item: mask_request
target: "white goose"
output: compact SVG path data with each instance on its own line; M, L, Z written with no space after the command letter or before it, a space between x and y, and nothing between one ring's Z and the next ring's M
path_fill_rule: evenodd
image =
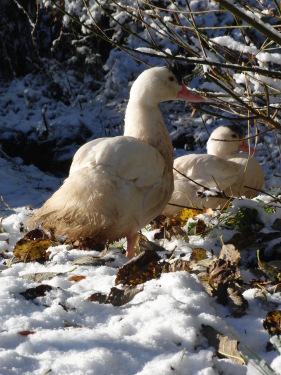
M201 198L197 193L205 190L176 171L178 171L200 184L208 188L213 188L217 187L229 196L253 198L257 195L257 191L244 187L247 186L257 189L261 189L264 182L264 173L259 163L255 157L249 156L249 152L248 144L239 139L243 138L243 132L237 125L231 126L221 126L213 131L207 143L207 154L197 154L185 155L174 160L174 191L168 204L162 212L166 215L173 215L179 212L183 208L171 205L172 203L180 206L217 208L218 206L226 203L227 199L213 197ZM246 151L241 153L239 150Z
M91 238L98 243L112 242L127 236L127 257L134 257L134 247L137 237L137 232L161 212L169 200L173 190L173 150L171 141L158 105L162 101L181 99L192 101L204 101L197 93L187 90L175 72L165 67L156 67L144 71L135 81L130 92L130 97L126 111L124 136L97 139L90 142L81 147L74 156L69 176L64 183L27 222L28 227L40 225L47 229L53 229L56 235L65 235L72 241L81 238Z

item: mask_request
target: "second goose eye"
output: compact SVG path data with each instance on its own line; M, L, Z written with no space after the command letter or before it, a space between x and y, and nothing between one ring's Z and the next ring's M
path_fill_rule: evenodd
M174 77L170 76L169 79L170 82L173 82L174 81Z

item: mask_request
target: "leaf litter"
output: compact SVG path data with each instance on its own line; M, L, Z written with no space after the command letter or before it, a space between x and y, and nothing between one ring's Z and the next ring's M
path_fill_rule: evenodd
M184 271L197 274L200 281L208 294L216 298L217 302L228 306L232 316L237 318L246 314L248 304L243 295L243 282L238 266L241 256L239 250L232 244L223 244L218 259L214 256L210 257L204 248L193 248L189 261L180 258L167 261L159 256L158 252L166 252L164 248L149 240L140 233L135 249L137 256L123 266L119 268L116 276L115 285L121 285L121 290L113 286L109 294L95 293L88 298L89 301L121 306L131 301L142 289L136 289L137 285L145 284L149 280L160 278L162 273ZM50 240L50 234L40 230L36 230L27 233L15 246L14 255L19 259L26 261L47 261L46 251L54 239ZM184 233L183 227L187 224L189 220L202 213L202 210L194 209L185 209L173 217L168 218L161 216L156 219L152 225L151 229L158 228L158 233L165 233L165 238L169 240ZM104 266L110 262L114 262L115 258L110 257L106 259L99 256L84 256L74 260L72 264L78 266ZM22 278L40 283L45 280L50 280L57 276L61 276L65 273L57 272L41 272L43 273L27 274L22 276ZM33 299L44 295L49 290L48 286L42 285L36 288L27 289L26 292L21 293L26 299ZM206 231L208 225L200 218L196 223L197 230L193 231L194 234ZM263 271L267 271L272 266L260 261L258 251L258 264ZM75 275L69 277L68 280L78 282L86 278L83 276ZM40 256L32 256L33 252L37 253L38 249L42 251ZM206 211L210 216L214 217L214 211ZM154 238L161 238L157 233Z

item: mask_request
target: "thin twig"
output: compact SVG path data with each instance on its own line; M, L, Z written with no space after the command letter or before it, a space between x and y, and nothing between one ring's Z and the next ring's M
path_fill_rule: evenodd
M42 114L43 120L46 130L46 135L49 135L49 130L50 130L48 122L46 116L46 108L42 108Z

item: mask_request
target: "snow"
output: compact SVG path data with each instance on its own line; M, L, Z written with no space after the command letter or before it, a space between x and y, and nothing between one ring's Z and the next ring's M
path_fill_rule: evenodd
M108 293L114 285L118 267L127 261L117 247L112 247L107 257L114 257L115 261L108 266L77 266L74 271L72 261L85 255L100 255L94 251L69 250L65 244L49 248L51 252L50 260L44 264L34 263L17 263L8 268L4 259L1 263L0 315L1 333L0 345L1 374L42 374L51 369L54 374L142 374L219 374L258 374L257 364L251 353L257 355L274 369L276 374L280 374L280 357L274 352L266 352L265 348L269 338L262 325L267 308L255 298L255 288L243 293L249 304L247 315L238 319L229 316L228 308L217 304L205 291L195 275L191 275L184 271L164 274L159 279L147 281L142 292L138 293L130 303L120 307L87 301L88 297L95 292ZM0 235L0 250L11 252L15 242L23 235L20 231L21 224L29 212L25 207L39 200L39 195L42 200L62 182L31 167L20 165L16 171L12 169L10 163L1 159L1 173L6 176L6 180L0 179L0 192L8 201L13 214L5 214L2 223L5 232ZM222 333L240 341L240 349L252 359L247 366L237 365L226 359L214 359L214 348L210 347L200 333L201 324L208 324ZM190 236L189 243L176 238L169 242L165 240L162 244L169 251L177 247L175 256L184 255L188 258L193 247L202 247L217 254L221 246L219 236L225 232L219 230L206 238ZM44 297L39 297L32 301L26 300L20 293L39 284L21 277L26 274L46 271L62 273L52 279L42 282L54 288ZM255 207L261 211L265 221L268 217L261 208L262 204L249 200L235 200L233 206L234 212L241 206ZM82 275L86 278L78 282L68 281L70 275ZM281 309L279 292L275 297L275 307ZM27 336L22 336L18 333L25 330L35 331ZM151 239L154 232L145 232ZM41 183L41 194L36 188ZM276 217L281 216L278 210Z
M101 256L97 251L70 250L69 245L50 246L50 259L44 263L11 263L14 245L23 235L23 223L33 207L38 207L63 183L63 179L43 172L32 165L25 165L20 158L10 158L0 151L0 225L4 229L0 236L0 375L40 375L48 373L59 375L73 374L78 375L171 375L230 375L281 374L281 342L276 336L270 338L262 324L268 311L281 309L281 294L277 292L263 300L256 298L257 288L248 289L243 294L249 304L246 316L233 319L228 308L217 303L215 299L207 294L196 275L183 271L162 274L160 278L148 281L138 287L144 289L129 302L121 307L88 301L88 297L97 292L107 294L114 287L118 268L128 262L117 244L112 245L105 259L114 258L114 261L99 266L73 265L73 261L84 256ZM81 83L73 70L67 70L67 77L59 63L48 63L48 70L71 98L71 105L55 101L46 95L48 88L45 83L31 74L0 88L0 113L3 138L12 132L34 128L41 134L44 130L41 108L45 108L51 131L62 139L76 135L81 122L92 131L92 138L122 134L124 112L131 83L146 67L113 48L104 67L106 74L104 82L98 84L102 87L94 93L88 88L94 78L86 75ZM210 132L220 122L205 114L190 118L192 109L180 103L166 103L161 106L172 140L185 131L194 136L197 143L195 151L175 150L175 157L187 152L204 153L208 136L204 123ZM219 220L202 213L197 218L214 225L214 229L204 237L193 235L155 241L164 248L169 256L173 251L175 258L189 259L193 248L202 248L218 256L223 241L227 242L236 231L219 225ZM280 163L277 146L273 134L258 140L259 160L264 168L266 179L264 190L273 194L280 193ZM227 359L218 357L201 332L202 324L210 325L225 335L240 342L239 349L250 359L244 366ZM255 208L265 226L263 233L273 233L272 225L276 219L281 217L281 208L277 207L275 213L267 213L263 207L273 199L261 193L255 200L235 199L228 215L234 215L242 207ZM214 42L244 53L254 53L261 63L279 62L281 54L264 52L251 45L246 48L241 41L214 31L212 35ZM42 283L53 288L44 296L27 301L20 293L43 284L22 278L28 273L54 272L58 275ZM67 11L80 16L89 26L92 20L80 1L69 0L64 3ZM211 26L219 22L228 22L229 15L220 21L215 14L204 17L198 13L196 24ZM219 9L215 1L189 1L192 10ZM263 86L258 81L260 75L248 75L255 93L263 93ZM152 66L163 65L160 52L152 56L141 57ZM244 92L245 74L235 73L237 91ZM150 53L152 49L129 37L133 49ZM249 282L256 277L243 265L240 272L244 281ZM89 7L95 19L101 16L95 1L89 1ZM272 88L281 89L280 81L262 77ZM202 81L199 89L218 90L214 84ZM206 51L208 61L220 61L213 52ZM156 232L144 229L143 233L152 241ZM76 151L70 146L60 158L72 155ZM72 275L85 276L79 283L68 279ZM267 252L271 250L279 241L275 239L268 243ZM167 43L164 50L170 55L175 47ZM278 350L266 351L269 340ZM126 15L119 13L120 22L126 22ZM33 331L28 336L20 335L20 331ZM275 166L268 155L268 147L273 155ZM190 82L190 88L198 83L196 79ZM194 43L200 51L198 40L194 37ZM77 96L70 96L69 91L74 91ZM82 45L79 52L87 53ZM51 6L50 1L45 1L46 6ZM281 34L270 28L277 36ZM2 258L1 252L9 258ZM261 22L257 15L254 20ZM64 16L66 24L70 20Z

